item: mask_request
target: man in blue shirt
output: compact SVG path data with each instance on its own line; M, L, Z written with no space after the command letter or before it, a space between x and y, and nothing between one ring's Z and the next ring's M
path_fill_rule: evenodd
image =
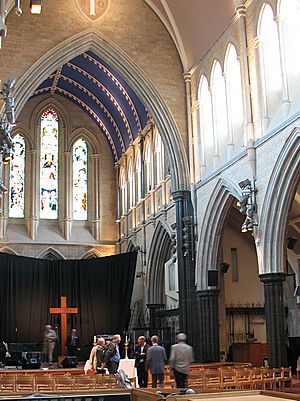
M104 356L104 363L107 367L109 373L113 374L117 373L118 368L120 359L120 354L119 345L121 341L121 336L118 334L113 336L112 340L108 346Z

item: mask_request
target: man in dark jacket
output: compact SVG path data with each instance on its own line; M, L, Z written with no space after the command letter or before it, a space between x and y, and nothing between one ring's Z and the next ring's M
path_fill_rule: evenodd
M143 336L139 336L138 339L138 345L136 345L135 350L135 367L137 368L138 382L140 388L144 387L145 389L148 385L148 372L145 365L147 353L149 346L145 341L145 337Z
M118 368L120 359L120 354L119 345L121 341L121 337L119 334L115 335L114 335L112 340L107 347L107 350L105 351L104 358L104 366L102 367L106 366L109 372L109 373L113 374L117 373Z
M77 336L77 331L76 329L72 329L71 332L71 334L67 336L66 345L68 351L68 355L71 356L78 356L80 349L80 342L78 334Z
M158 345L158 336L152 336L151 341L153 345L147 350L146 363L146 367L150 370L152 377L152 388L157 388L157 381L159 381L160 387L163 388L164 386L164 376L165 364L167 360L165 349L161 346Z

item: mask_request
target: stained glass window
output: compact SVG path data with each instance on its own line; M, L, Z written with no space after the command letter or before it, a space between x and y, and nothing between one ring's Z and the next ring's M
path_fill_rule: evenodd
M87 153L87 144L83 139L79 139L74 145L73 150L73 220L87 220L87 187L88 183L87 172L87 162L88 158Z
M56 112L52 109L49 109L43 113L41 117L41 147L40 170L40 218L53 219L57 219L58 215L58 138L59 120Z
M25 173L25 141L23 136L16 134L13 139L13 149L11 153L10 172L10 180L9 203L9 217L16 218L24 218L24 195Z

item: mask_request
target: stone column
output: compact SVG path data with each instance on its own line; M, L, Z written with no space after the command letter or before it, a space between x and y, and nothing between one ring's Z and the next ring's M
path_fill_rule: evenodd
M6 235L8 219L9 215L9 182L10 176L9 178L10 173L9 168L9 164L6 164L2 163L2 175L1 173L3 185L7 188L7 191L3 191L0 197L0 238L1 240L5 239ZM5 184L8 183L8 185Z
M92 229L92 233L94 237L97 241L100 241L101 234L100 223L100 168L100 155L98 154L94 154L91 156L92 162L94 175L93 188L93 206Z
M118 239L117 241L118 253L121 253L122 249L121 248L121 205L120 195L121 196L120 192L119 179L119 164L117 163L115 163L116 184L117 192L117 218L116 222L117 226L117 231Z
M73 218L72 213L73 207L72 209L73 201L72 196L73 192L72 183L72 153L65 151L64 154L64 171L65 175L64 180L64 186L65 190L64 197L64 212L63 225L62 227L63 231L63 235L66 240L70 240L71 236L72 222Z
M36 238L39 220L38 215L38 211L37 211L39 203L40 196L37 185L40 180L32 179L30 181L31 185L30 192L30 211L28 221L28 233L32 240ZM31 162L31 167L30 176L34 178L37 177L37 169L36 162L37 150L31 150L29 151Z
M219 291L214 289L209 290L202 290L197 292L197 296L199 316L200 357L200 361L204 363L213 362L218 362L220 359L219 330L219 324L218 303Z
M269 273L260 275L260 279L264 285L265 303L265 315L267 335L268 353L268 363L271 368L287 367L286 329L285 324L285 314L283 298L283 283L285 280L285 273Z
M186 101L187 109L187 119L188 141L188 146L189 156L190 180L194 185L195 183L195 170L194 161L193 142L194 144L193 135L192 115L191 100L191 77L192 79L191 73L187 72L183 73L183 77L185 84Z
M177 242L178 283L179 285L179 324L180 330L184 332L188 335L189 341L194 347L195 359L198 360L199 350L198 319L194 317L197 316L196 287L195 286L195 268L194 247L192 243L194 240L194 235L190 236L188 252L183 252L183 238L184 218L191 218L191 227L193 230L193 210L190 191L177 191L172 193L173 198L176 204L176 220Z

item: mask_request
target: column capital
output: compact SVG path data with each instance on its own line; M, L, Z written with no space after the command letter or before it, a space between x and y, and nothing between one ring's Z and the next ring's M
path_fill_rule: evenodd
M30 154L37 154L37 150L35 149L31 149L27 152Z
M69 157L73 156L72 155L72 153L68 151L65 151L64 154L64 156Z
M176 191L172 191L171 196L172 194L173 199L175 202L181 200L181 201L185 199L188 193L189 195L190 191L188 190L178 190Z
M185 72L181 75L183 75L184 82L186 83L190 83L192 78L192 74L189 72Z
M244 4L238 4L237 6L236 4L235 10L237 17L242 18L240 17L244 17L245 19L246 13L246 8ZM236 3L240 3L240 1L238 1L240 0L236 1Z

